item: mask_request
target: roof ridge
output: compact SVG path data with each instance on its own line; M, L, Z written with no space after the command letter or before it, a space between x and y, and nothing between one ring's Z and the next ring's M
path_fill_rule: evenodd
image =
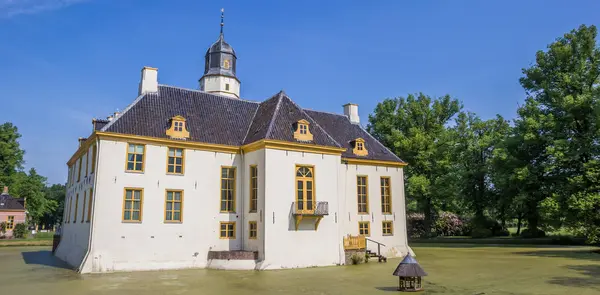
M244 99L240 98L236 98L219 94L211 93L205 91L194 89L186 88L177 86L162 84L158 84L158 86L160 86L178 89L187 91L203 93L206 94L216 96L233 100L237 100L247 102L258 104L262 103L261 102Z
M264 138L266 139L269 138L269 134L271 133L273 125L277 116L278 112L279 111L283 95L284 94L283 91L280 91L277 95L277 97L278 101L270 121L269 124L269 126L266 133Z
M110 122L104 126L99 130L102 131L106 131L111 126L120 118L127 112L144 97L145 97L147 93L142 93L144 94L141 94L129 105L119 114L115 116L112 120L108 121Z
M313 118L301 107L290 98L286 94L286 96L292 104L298 108L302 113L312 120L317 127L321 130L336 144L340 147L344 147L339 143L323 128L319 125L317 121Z
M329 114L338 116L342 116L347 118L347 116L343 114L340 114L331 112L316 110L307 108L307 109L304 110L316 112Z
M406 162L401 159L394 153L385 146L385 145L375 138L365 129L359 124L356 124L360 129L364 131L367 135L381 146L386 150L398 160L402 162Z

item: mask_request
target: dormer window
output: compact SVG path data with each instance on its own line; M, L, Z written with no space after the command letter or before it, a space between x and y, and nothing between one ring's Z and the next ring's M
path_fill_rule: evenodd
M189 133L186 129L186 119L183 117L178 115L178 116L173 117L171 120L171 124L170 128L166 131L166 135L172 138L179 139L185 139L189 138Z
M298 121L294 124L295 126L294 138L297 140L302 141L311 141L313 140L313 136L310 131L309 126L310 123L303 119Z
M364 139L360 138L358 138L353 141L352 140L353 149L353 153L358 156L366 156L368 155L368 151L366 148L365 142Z

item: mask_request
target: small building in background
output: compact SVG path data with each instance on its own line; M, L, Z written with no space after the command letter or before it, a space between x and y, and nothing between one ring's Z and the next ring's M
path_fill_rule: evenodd
M19 223L25 223L26 221L25 199L21 198L15 198L9 195L8 187L6 185L3 190L2 194L0 194L0 223L6 222L6 232L2 235L0 232L0 238L11 238L13 235L13 230L15 226Z

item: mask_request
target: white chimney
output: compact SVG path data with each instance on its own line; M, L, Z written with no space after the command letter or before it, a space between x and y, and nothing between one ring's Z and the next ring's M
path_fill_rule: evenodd
M158 90L158 84L157 75L158 69L146 66L142 68L141 75L141 80L139 86L139 91L138 95L149 93L156 93Z
M344 115L347 116L352 124L359 124L360 120L358 112L358 105L353 103L348 103L344 105L343 104L344 111Z

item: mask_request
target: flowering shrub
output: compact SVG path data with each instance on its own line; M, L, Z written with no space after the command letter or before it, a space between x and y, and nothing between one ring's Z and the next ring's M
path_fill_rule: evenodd
M465 225L458 215L450 212L445 212L441 211L435 223L435 230L438 235L445 236L459 236L464 234L464 227Z

